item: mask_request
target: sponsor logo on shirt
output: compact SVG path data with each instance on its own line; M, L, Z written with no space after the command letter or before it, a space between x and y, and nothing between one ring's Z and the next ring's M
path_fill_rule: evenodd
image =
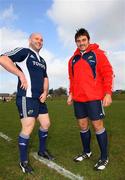
M38 66L44 69L45 69L45 65L42 64L38 62L34 61L33 60L33 65L36 66Z

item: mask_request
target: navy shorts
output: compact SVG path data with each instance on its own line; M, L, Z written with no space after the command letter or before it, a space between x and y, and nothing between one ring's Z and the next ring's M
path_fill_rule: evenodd
M105 116L104 110L102 105L102 101L100 100L94 100L96 101L82 102L78 102L74 101L74 112L77 119L80 119L88 117L88 118L92 120L96 120L103 119Z
M37 118L39 114L44 114L48 113L47 105L45 103L41 103L39 99L35 98L26 97L22 96L24 97L17 97L16 100L16 104L18 108L19 114L21 119L24 118L29 117L33 117Z

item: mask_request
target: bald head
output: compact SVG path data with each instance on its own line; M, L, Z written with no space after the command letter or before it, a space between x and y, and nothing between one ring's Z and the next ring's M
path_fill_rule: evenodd
M29 37L29 39L31 39L35 36L41 36L42 39L42 37L41 33L33 32Z
M29 47L36 51L37 52L39 52L43 45L43 39L41 34L39 33L32 33L29 37Z

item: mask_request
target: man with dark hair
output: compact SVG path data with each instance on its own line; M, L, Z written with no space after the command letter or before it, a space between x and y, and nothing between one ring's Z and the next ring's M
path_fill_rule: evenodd
M44 158L51 160L53 159L53 156L47 151L46 146L46 142L48 134L48 130L50 125L50 121L47 106L45 102L48 92L49 84L46 67L46 63L44 59L40 57L39 52L43 45L43 39L40 33L32 33L29 38L29 48L17 48L11 51L4 54L0 57L0 65L2 65L5 69L19 77L18 78L18 84L16 102L18 109L21 121L22 128L18 138L18 142L20 155L20 166L23 172L26 173L32 173L33 170L29 164L27 154L30 135L34 127L36 119L40 122L40 127L38 131L39 141L39 148L38 155Z
M85 36L89 39L87 40L90 40L90 36L87 30L82 28L78 30L77 31L75 35L75 43L77 40L77 38L84 35Z
M108 158L108 149L107 151L108 142L106 130L104 127L103 119L105 115L104 111L103 106L105 107L109 106L112 102L111 96L112 92L113 72L112 67L107 58L104 51L100 50L98 44L90 44L90 38L89 34L85 29L81 28L76 32L75 36L75 40L77 48L74 54L69 61L68 67L70 84L69 92L69 96L67 102L69 106L73 103L74 107L74 111L75 115L78 120L78 124L80 128L80 134L83 147L83 153L73 158L76 163L82 161L85 159L89 158L92 154L90 146L91 134L89 127L89 119L90 119L94 128L99 146L101 154L98 161L94 167L97 170L104 170L109 161Z

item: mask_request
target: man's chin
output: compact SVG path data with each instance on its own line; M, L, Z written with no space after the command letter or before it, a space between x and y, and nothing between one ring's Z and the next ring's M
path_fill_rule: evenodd
M79 48L80 51L85 51L87 49L85 48Z
M41 51L39 50L43 47L39 46L41 47L37 47L38 50Z
M42 47L36 47L36 51L39 52L41 48Z

